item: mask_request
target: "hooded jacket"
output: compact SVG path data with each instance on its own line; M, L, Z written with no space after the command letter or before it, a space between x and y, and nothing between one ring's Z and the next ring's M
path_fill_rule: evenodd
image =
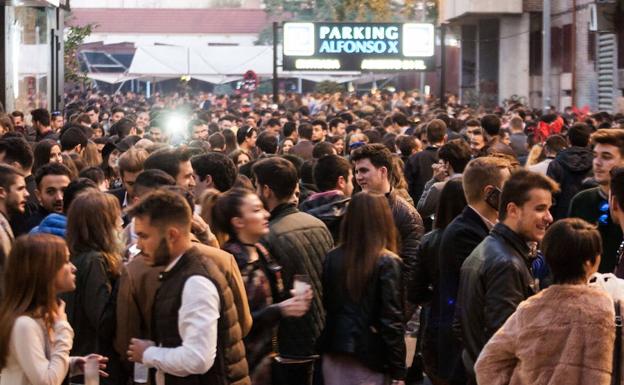
M554 160L548 165L547 175L556 181L560 186L560 192L555 197L555 203L551 211L555 220L567 217L568 212L571 200L581 189L583 181L592 170L593 155L590 149L576 146L573 146L560 152Z
M334 244L338 244L341 223L351 198L346 196L336 189L330 191L316 193L312 195L300 205L299 209L304 212L313 216L321 220L328 228L333 238Z

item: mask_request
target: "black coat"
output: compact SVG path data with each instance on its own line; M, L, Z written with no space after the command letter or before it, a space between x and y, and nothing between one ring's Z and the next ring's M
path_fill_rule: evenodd
M439 373L442 378L448 379L452 378L459 380L464 377L463 365L461 361L461 344L454 336L452 327L459 284L461 265L470 254L489 233L489 229L476 211L467 206L446 228L442 237L439 252L439 291L434 291L434 298L431 300L439 303L439 318L438 327L439 338L438 351L441 355L439 361Z
M572 199L582 188L583 181L592 170L593 155L590 149L574 146L560 152L557 156L548 166L547 175L560 184L560 192L554 196L554 204L551 210L553 216L555 220L566 218L568 215L569 207Z
M68 320L75 332L75 336L71 356L83 356L93 353L97 353L110 358L106 369L110 377L100 380L102 384L114 384L121 383L121 369L120 360L113 348L113 343L116 327L116 311L117 279L108 273L108 265L101 252L91 251L71 256L71 261L76 267L76 289L61 296L66 303L66 309Z
M430 180L433 174L432 165L438 161L438 147L429 146L421 152L411 155L405 165L404 173L408 183L409 193L414 202L418 202L423 192L426 182Z
M405 346L402 301L401 296L402 278L402 262L397 256L389 254L381 256L361 298L357 301L351 300L344 286L345 263L343 250L337 247L327 255L324 265L323 276L323 301L326 312L326 324L319 342L320 353L348 353L372 370L389 374L394 379L403 379L405 375Z
M520 303L538 291L538 284L532 276L530 250L525 240L502 223L498 223L484 240L470 255L462 265L456 313L456 318L460 327L464 351L463 357L465 365L469 370L473 368L479 354L486 343L516 309Z

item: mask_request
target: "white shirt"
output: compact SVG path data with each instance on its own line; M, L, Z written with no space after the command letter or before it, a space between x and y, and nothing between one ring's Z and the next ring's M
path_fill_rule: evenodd
M56 322L53 326L53 333L50 341L43 319L35 319L25 315L17 318L12 329L9 344L9 352L6 365L2 370L0 377L0 385L61 385L69 371L70 363L69 353L72 347L74 332L67 321Z
M165 385L164 373L180 377L184 377L189 375L206 373L214 363L217 345L217 325L220 314L220 301L217 289L210 280L202 276L191 276L185 283L183 288L181 305L178 314L178 328L182 341L182 345L174 348L152 347L147 348L143 355L143 364L149 367L157 369L156 385ZM165 270L169 272L182 256L178 256Z

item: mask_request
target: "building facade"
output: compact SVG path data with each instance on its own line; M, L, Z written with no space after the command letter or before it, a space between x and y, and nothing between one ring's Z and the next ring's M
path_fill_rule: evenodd
M465 102L492 106L513 98L521 101L535 108L542 108L545 103L542 93L542 8L543 0L507 0L503 1L481 0L441 0L440 21L448 24L460 43L460 98ZM620 68L624 68L623 39L624 24L618 22L618 12L615 1L603 0L551 0L551 53L550 104L560 110L569 106L588 107L592 110L621 111L624 74Z
M0 18L3 22L0 44L0 102L7 111L19 110L27 113L36 108L46 108L50 110L58 110L62 108L63 72L63 35L64 15L68 5L66 0L35 0L21 1L5 0L0 2Z

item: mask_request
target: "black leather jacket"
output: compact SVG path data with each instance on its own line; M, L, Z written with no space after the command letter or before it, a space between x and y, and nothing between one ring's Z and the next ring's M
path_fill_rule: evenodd
M455 315L461 329L461 334L465 350L463 356L467 370L471 371L479 354L483 347L495 332L500 328L521 302L537 292L538 287L532 275L529 248L524 240L516 233L502 223L497 223L491 232L470 255L462 265L457 307Z
M319 350L323 353L344 353L351 354L370 369L388 374L394 379L403 379L405 375L405 348L402 302L402 262L397 256L386 254L380 258L362 298L356 302L350 299L344 287L344 253L340 247L328 252L324 265L323 282L323 301L326 312L326 324L319 340Z

